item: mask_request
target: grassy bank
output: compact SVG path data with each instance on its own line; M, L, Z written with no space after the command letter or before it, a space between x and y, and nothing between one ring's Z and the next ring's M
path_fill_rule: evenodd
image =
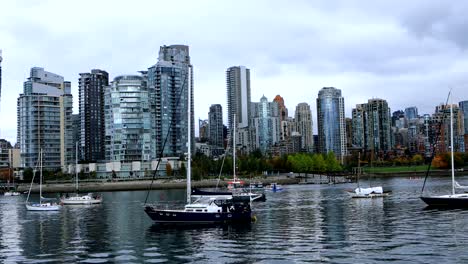
M413 166L400 166L380 167L364 167L363 170L366 173L395 173L416 172L426 172L426 171L428 167L427 165L417 165ZM432 169L431 167L431 171L435 171Z

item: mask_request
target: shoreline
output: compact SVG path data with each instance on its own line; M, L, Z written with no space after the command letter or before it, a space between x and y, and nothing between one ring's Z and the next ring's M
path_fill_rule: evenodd
M127 191L148 190L152 180L135 180L133 181L119 181L109 182L105 181L87 182L83 182L79 184L79 192L99 192L122 191ZM186 189L186 180L154 180L151 190ZM54 183L52 184L42 184L42 191L44 193L75 192L75 183ZM275 182L282 185L295 184L299 184L299 179L293 178L274 178L270 179L252 180L251 182L261 182L265 185ZM192 181L192 188L214 188L217 184L217 180L203 180L199 181ZM20 192L24 192L29 190L30 184L19 184L17 190ZM33 184L31 191L33 193L39 193L39 184ZM227 187L227 181L219 181L219 186L223 187ZM244 180L247 186L250 182L249 180Z
M79 187L80 192L99 192L122 191L127 191L148 190L152 180L133 180L117 181L97 180L92 182L80 182ZM252 182L262 182L264 186L274 182L282 185L299 184L322 184L324 183L303 182L305 175L303 174L299 177L292 177L280 176L264 178L258 178L250 180L241 179L247 186ZM180 179L176 180L168 179L155 179L150 190L186 189L186 181ZM47 183L42 185L42 192L45 193L75 192L75 183L67 182L69 183ZM401 172L379 173L372 173L360 175L363 177L369 176L377 178L394 177L425 177L426 171L419 171L417 172ZM192 181L192 187L197 188L212 188L216 187L218 179L208 179L210 180ZM450 169L446 171L431 171L428 176L447 177L451 175ZM17 186L18 192L27 192L30 187L30 183L22 183ZM31 191L33 193L39 193L39 184L33 184ZM221 180L218 185L226 188L228 180ZM466 175L467 172L462 171L454 173L458 176ZM347 183L345 182L337 182L336 184ZM308 174L308 177L312 177L312 174Z

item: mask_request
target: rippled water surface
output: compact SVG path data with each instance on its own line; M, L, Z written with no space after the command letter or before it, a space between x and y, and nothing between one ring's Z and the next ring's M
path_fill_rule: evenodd
M355 188L353 184L329 185L303 185L287 186L283 192L267 193L267 202L253 204L258 221L247 226L171 228L154 225L142 209L146 192L103 192L104 204L95 206L68 206L57 212L27 212L24 206L25 197L0 197L0 262L13 263L63 262L106 263L156 263L163 262L182 263L186 262L207 263L292 263L312 262L355 263L405 262L418 263L468 263L468 210L427 210L419 197L422 179L391 178L377 181L393 193L391 197L370 199L350 199L344 189ZM151 201L166 200L183 202L185 190L152 191ZM448 179L430 179L428 185L431 193L445 193L450 190ZM468 186L468 176L458 180Z

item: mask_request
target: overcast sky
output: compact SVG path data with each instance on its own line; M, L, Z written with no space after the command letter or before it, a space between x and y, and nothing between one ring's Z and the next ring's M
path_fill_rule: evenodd
M3 78L0 114L0 137L16 143L16 102L31 67L38 66L63 76L72 83L74 98L74 114L78 111L77 85L79 74L97 68L108 71L112 79L116 76L144 70L156 63L159 49L161 45L182 44L189 45L191 60L194 67L195 93L195 118L206 119L210 104L221 103L226 114L226 95L225 72L229 66L243 65L251 69L251 98L257 103L264 94L270 101L278 94L282 96L292 117L297 103L305 102L311 105L316 132L316 100L318 92L323 86L332 86L341 89L345 102L345 114L349 117L354 106L371 98L382 98L387 100L392 111L416 105L420 114L432 113L436 105L444 101L451 86L454 90L454 102L468 99L468 1L370 1L242 1L189 1L32 1L1 1L0 6L0 47L3 51Z

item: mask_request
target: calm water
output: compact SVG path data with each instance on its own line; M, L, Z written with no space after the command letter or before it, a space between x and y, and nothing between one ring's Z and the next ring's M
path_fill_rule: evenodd
M258 221L247 227L177 228L165 228L154 225L143 211L144 192L103 192L104 204L95 206L66 206L59 212L27 212L23 204L25 197L0 197L0 262L10 263L67 262L101 263L108 262L133 263L184 262L207 263L291 263L314 262L351 263L407 262L416 263L468 263L468 210L426 210L423 202L418 198L422 179L392 178L379 181L387 188L393 190L393 197L369 199L350 199L344 190L355 187L351 184L287 186L283 192L267 194L267 202L254 204ZM183 201L185 190L153 191L151 197L153 201L159 199ZM443 192L449 188L447 179L430 179L429 186L433 192ZM468 186L468 177L458 180Z

